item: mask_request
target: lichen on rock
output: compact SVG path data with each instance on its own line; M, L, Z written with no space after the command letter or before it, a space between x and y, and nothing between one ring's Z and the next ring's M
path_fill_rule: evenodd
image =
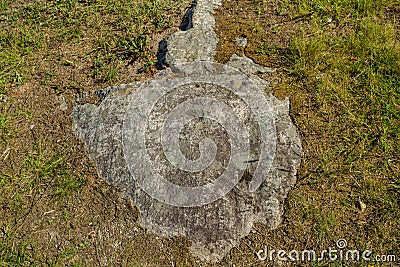
M214 21L211 13L221 2L199 0L189 12L190 19L185 30L166 38L165 61L170 67L160 72L146 83L136 83L103 89L98 92L101 101L98 105L88 104L75 107L73 114L77 135L84 141L98 169L100 176L115 186L124 190L141 212L139 224L155 233L168 237L183 236L191 241L191 252L199 258L213 262L221 260L227 252L249 233L256 222L263 223L272 228L277 227L282 219L284 201L291 187L295 184L297 169L301 161L302 149L300 139L289 115L289 100L279 100L272 95L264 92L265 83L260 83L259 78L250 74L256 72L270 72L269 68L258 66L246 58L234 57L227 66L213 62L217 40L212 28ZM155 192L150 192L148 188L166 194L171 193L158 188L170 183L187 189L215 184L232 162L235 170L227 179L226 183L232 183L231 190L214 200L201 205L189 205L183 200L184 205L178 205L180 200L174 199L180 192L174 195L153 197ZM163 142L165 124L177 109L184 110L181 117L188 119L182 123L176 115L171 129L180 130L176 141L179 146L177 153L187 158L187 162L192 163L215 150L216 155L207 167L193 172L176 167L183 162L173 163ZM148 169L154 169L154 183L147 187L143 182L145 176L152 172ZM231 143L234 134L239 134L239 138L247 138L248 145ZM247 150L248 154L245 160L235 154L235 147ZM208 196L189 196L189 200L196 201ZM212 140L215 146L205 146L204 139ZM165 180L161 186L155 177L162 176ZM229 109L236 117L225 116ZM229 127L236 124L235 117L241 124L235 128ZM136 161L139 156L147 160ZM196 104L191 100L202 99ZM170 205L169 200L174 201L175 205ZM144 138L137 138L136 133Z

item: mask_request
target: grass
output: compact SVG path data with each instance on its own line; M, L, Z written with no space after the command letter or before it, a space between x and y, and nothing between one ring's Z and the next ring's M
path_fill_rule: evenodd
M0 116L0 124L1 138L2 142L6 142L7 140L8 139L13 136L12 130L9 124L9 119L6 115L2 114Z
M142 2L128 1L97 1L85 4L76 0L61 0L59 1L25 1L17 5L7 1L2 1L1 8L2 12L1 21L5 26L1 28L0 35L0 93L5 94L10 86L22 85L35 72L34 66L38 58L38 54L49 56L57 49L61 56L59 60L70 65L71 59L62 59L62 49L58 45L88 46L94 48L79 56L85 57L87 61L95 59L93 76L111 81L119 61L134 60L141 56L151 53L147 44L149 40L149 35L161 32L172 26L171 17L165 14L175 9L170 1L160 1L152 0ZM115 67L108 68L108 64Z
M70 112L75 103L94 102L93 91L111 85L143 79L155 71L158 40L176 29L190 1L152 0L141 1L115 0L80 1L76 0L36 1L0 1L0 215L0 266L102 266L106 265L139 266L205 266L189 256L187 241L180 239L163 239L145 232L137 223L138 213L120 193L100 179L83 146L76 138L71 126ZM243 48L232 46L236 37L247 36L248 44L244 52L258 63L278 68L274 75L264 77L271 81L271 92L278 97L291 97L291 117L299 128L305 152L297 183L286 202L285 220L279 229L269 230L259 224L218 266L259 266L254 251L267 245L283 249L325 249L333 246L339 238L346 238L349 248L370 249L379 254L394 254L400 257L400 202L400 165L399 161L400 127L400 55L399 32L400 3L395 0L342 0L296 1L226 0L217 13L217 33L221 36L216 60L226 62L232 53L243 54ZM352 266L356 264L322 262L311 266ZM365 211L359 208L360 201L366 205ZM68 110L59 108L63 102ZM375 262L374 266L386 266Z
M112 253L113 257L106 256L105 261L112 258L124 265L137 261L120 248L116 254L114 244L131 242L124 234L114 234L102 241L97 233L103 231L103 235L124 230L126 234L136 225L137 213L128 203L122 203L120 194L104 182L97 180L97 173L82 144L77 139L73 131L70 113L76 103L95 102L94 90L119 83L127 83L142 79L155 69L158 42L165 36L175 31L190 1L153 0L135 1L98 0L94 1L63 0L51 1L8 1L0 0L0 158L0 266L79 266L102 265L103 257ZM143 238L142 247L147 240ZM107 211L119 211L114 214Z
M287 201L285 223L280 229L269 231L260 229L260 233L248 238L254 241L267 240L278 248L297 247L327 248L340 238L345 238L352 248L370 248L376 253L400 255L400 219L398 178L400 174L399 150L400 138L400 78L399 1L338 1L244 1L238 4L228 0L217 18L220 22L219 36L228 36L219 45L218 61L225 62L232 53L241 53L238 49L229 45L236 35L245 34L250 41L245 54L261 64L277 67L275 75L264 77L272 81L272 93L279 97L290 97L292 117L301 132L305 154L299 173L299 181ZM362 212L358 206L359 200L367 206ZM244 20L231 19L247 16Z

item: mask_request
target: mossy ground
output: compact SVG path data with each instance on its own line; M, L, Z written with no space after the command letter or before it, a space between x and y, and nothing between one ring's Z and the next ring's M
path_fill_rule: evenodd
M93 91L111 85L146 79L154 70L158 42L177 28L190 1L149 0L143 1L98 0L94 1L63 0L53 1L0 1L0 158L0 266L206 266L190 256L187 242L183 238L167 239L152 235L138 226L138 212L126 197L100 179L83 146L75 137L70 116L76 97L81 102L96 101ZM277 73L263 77L271 81L271 92L279 97L289 97L291 101L291 115L301 134L305 154L299 173L299 181L287 200L284 223L277 230L269 230L260 225L216 266L275 266L276 262L258 262L255 252L267 246L276 249L324 249L334 246L338 238L346 238L349 248L371 250L378 254L395 254L400 259L400 213L399 209L400 189L399 137L400 125L399 25L400 5L398 1L345 0L339 1L309 1L226 0L217 11L217 30L220 40L217 60L224 62L234 53L244 53L258 63L276 68ZM310 263L315 266L358 266L359 263ZM248 44L245 49L235 46L236 37L248 37ZM374 262L372 266L385 265Z
M400 139L400 52L399 25L400 17L398 1L284 1L226 0L217 13L219 47L216 59L225 63L233 53L244 54L260 64L276 68L276 73L263 77L271 81L270 91L278 97L289 97L291 102L291 115L301 134L304 150L304 156L298 176L298 182L287 200L284 223L276 230L270 231L259 226L257 233L245 239L242 246L231 254L232 262L242 259L251 259L245 264L243 260L240 266L256 264L256 259L251 257L251 249L262 249L262 245L267 245L273 250L309 249L322 250L329 247L334 247L337 239L344 238L348 241L348 248L364 250L369 248L378 254L400 255L400 211L399 207L400 193L399 183L400 171L399 153ZM235 40L240 37L248 37L248 46L244 49L235 45ZM345 263L329 263L333 266L359 265L360 263ZM389 265L394 263L371 262L371 266ZM328 262L309 265L326 266Z
M2 1L0 3L0 111L0 266L123 266L162 265L166 263L192 262L184 241L162 239L147 233L137 225L138 213L134 206L119 192L100 179L83 145L76 137L72 127L71 112L76 100L80 103L97 101L93 91L112 85L146 79L155 69L158 42L164 37L177 29L190 1L118 1L108 0L86 1L69 0L47 1Z

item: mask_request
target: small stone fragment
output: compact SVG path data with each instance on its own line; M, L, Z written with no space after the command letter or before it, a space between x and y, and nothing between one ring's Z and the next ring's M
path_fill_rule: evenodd
M365 202L364 204L361 200L358 200L356 203L357 208L362 212L363 212L365 211L367 206L366 206Z
M241 37L240 38L236 38L235 41L237 46L244 47L247 45L247 38Z

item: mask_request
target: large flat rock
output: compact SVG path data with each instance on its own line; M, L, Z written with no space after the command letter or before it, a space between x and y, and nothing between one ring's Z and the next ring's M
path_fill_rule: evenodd
M143 84L124 85L105 90L108 94L99 105L88 104L76 107L73 113L76 133L85 142L101 176L116 187L124 189L141 211L141 226L165 236L184 236L192 242L191 250L195 256L211 261L218 261L250 231L255 222L265 223L272 228L277 227L281 220L283 212L283 202L296 180L296 170L300 163L302 150L296 129L289 116L289 104L287 100L281 101L270 95L265 94L251 78L239 71L225 65L207 62L197 62L192 64L177 66L160 73L150 81ZM178 152L188 159L187 167L180 165L163 142L172 143L174 137L167 132L178 133ZM227 178L219 182L222 186L200 191L183 191L187 189L198 188L217 181L233 163L233 171L227 171ZM202 158L203 154L211 154L211 161L205 157L207 165L197 169L187 170L194 166L195 161ZM215 156L211 151L213 147L202 149L201 141L206 138L215 143ZM230 143L235 133L245 141ZM168 183L178 186L178 191L167 187ZM179 118L184 118L182 125L176 128ZM249 152L245 158L240 157L242 151Z
M266 73L274 70L255 64L251 59L234 55L225 66L212 61L218 40L213 29L215 22L212 13L221 0L198 0L187 13L183 30L168 37L160 44L160 60L169 68L159 73L147 82L112 87L96 92L101 100L97 105L87 104L76 107L73 112L76 133L85 143L92 159L96 163L100 176L113 185L124 190L140 210L140 225L156 233L168 237L183 236L190 240L192 253L202 259L215 262L221 260L227 252L249 233L256 222L263 223L272 229L278 226L282 219L284 201L291 187L295 184L297 169L300 164L302 152L301 142L289 115L289 100L280 100L264 92L269 83L251 74L256 73Z

